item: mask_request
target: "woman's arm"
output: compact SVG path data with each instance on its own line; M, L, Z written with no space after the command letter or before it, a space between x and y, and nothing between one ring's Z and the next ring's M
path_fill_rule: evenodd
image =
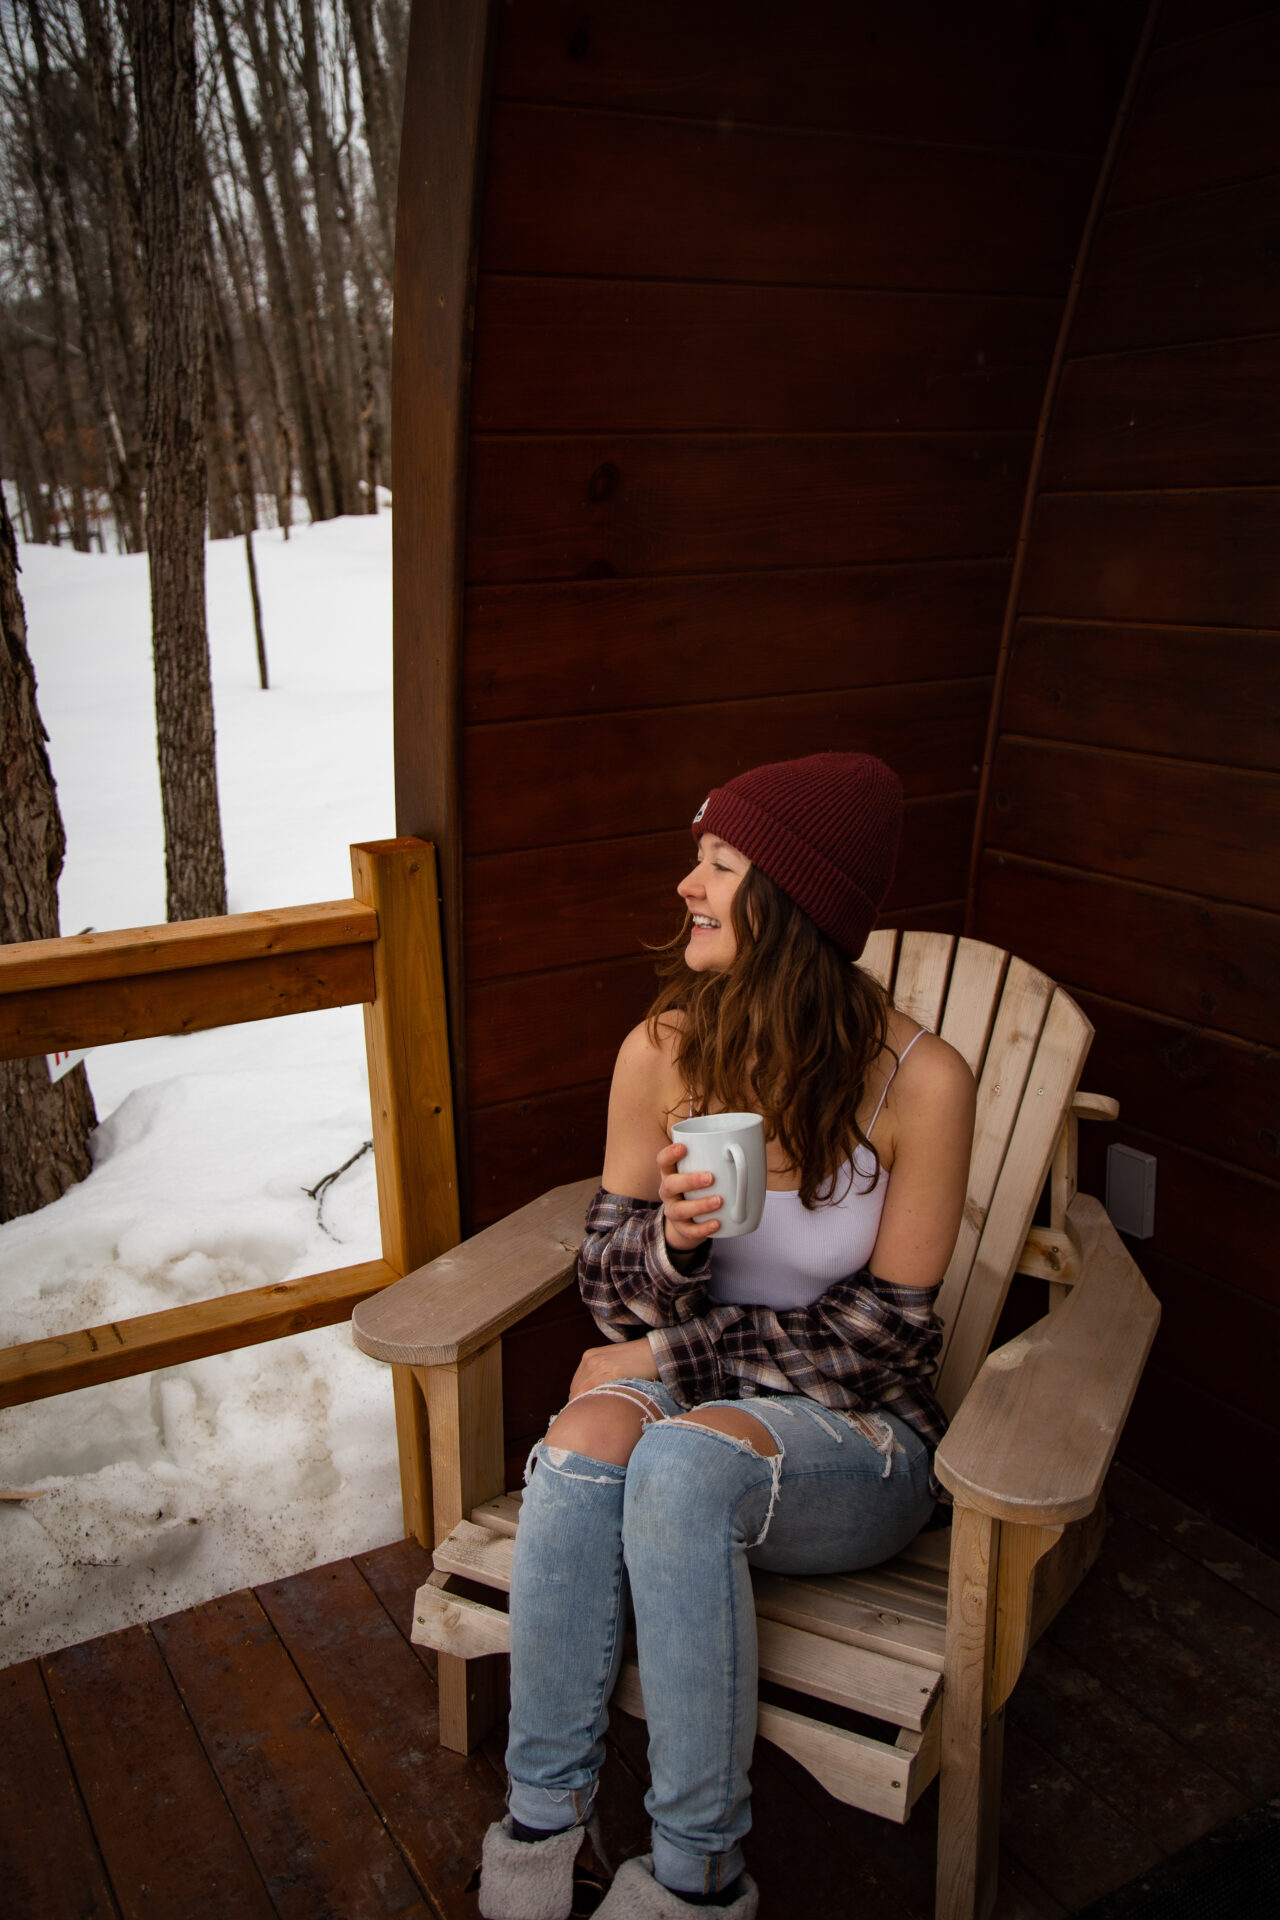
M679 1079L674 1060L675 1035L669 1028L655 1040L643 1024L629 1033L619 1053L612 1081L603 1185L591 1203L578 1266L579 1287L596 1323L612 1341L628 1340L647 1328L686 1319L705 1302L703 1291L711 1257L706 1242L716 1228L700 1223L699 1216L719 1207L719 1197L704 1190L712 1184L710 1174L679 1175L677 1163L685 1148L673 1146L667 1135L667 1117L679 1101Z
M891 1172L878 1234L868 1265L879 1278L901 1287L934 1287L943 1279L963 1218L974 1130L977 1088L967 1063L948 1043L924 1033L906 1056L889 1087L884 1113L885 1145L891 1148Z

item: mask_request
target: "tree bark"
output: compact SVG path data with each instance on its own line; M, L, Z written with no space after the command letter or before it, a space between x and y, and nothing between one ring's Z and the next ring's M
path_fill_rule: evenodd
M130 26L140 145L148 323L146 369L147 519L159 759L166 848L167 914L172 921L226 913L226 887L217 793L214 724L205 605L205 465L202 427L206 334L202 185L197 140L193 0L132 0Z
M64 858L65 838L36 698L36 682L26 643L25 613L18 589L16 544L4 501L0 495L0 801L0 939L5 943L58 936L57 882ZM97 1120L82 1063L54 1085L42 1055L31 1059L0 1062L0 1221L32 1212L56 1198L90 1171L88 1136Z
M325 518L317 442L310 402L311 389L305 369L302 335L285 258L262 167L259 139L247 112L222 0L207 0L245 166L247 182L257 216L276 332L280 341L284 378L297 438L298 465L303 488L313 519Z

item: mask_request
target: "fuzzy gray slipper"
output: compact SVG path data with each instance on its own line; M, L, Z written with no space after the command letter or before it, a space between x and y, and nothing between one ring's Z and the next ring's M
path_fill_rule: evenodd
M741 1892L731 1904L723 1908L707 1907L691 1904L656 1881L652 1873L652 1856L643 1856L626 1861L619 1870L606 1897L596 1912L596 1920L682 1920L693 1914L704 1915L706 1920L755 1920L759 1901L758 1887L748 1873L741 1876Z
M514 1838L509 1814L489 1828L483 1840L478 1909L484 1920L570 1920L574 1899L574 1865L585 1831L578 1825L540 1841L525 1843Z

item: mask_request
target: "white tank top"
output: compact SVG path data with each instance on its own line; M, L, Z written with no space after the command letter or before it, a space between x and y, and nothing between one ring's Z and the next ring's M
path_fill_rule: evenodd
M836 1199L806 1210L797 1191L768 1191L760 1227L753 1233L713 1243L707 1296L716 1303L765 1306L778 1310L811 1306L830 1286L867 1266L877 1238L889 1179L889 1170L876 1164L870 1149L859 1145L855 1150L850 1181L848 1162L835 1181ZM887 1083L867 1132L872 1133L894 1075L919 1036L918 1032L904 1049Z

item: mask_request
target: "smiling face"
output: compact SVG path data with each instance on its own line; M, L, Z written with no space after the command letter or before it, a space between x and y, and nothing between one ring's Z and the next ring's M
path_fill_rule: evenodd
M723 969L731 964L738 948L731 918L731 905L734 894L752 863L736 849L710 834L700 838L697 863L676 888L694 920L685 956L686 964L693 970Z

